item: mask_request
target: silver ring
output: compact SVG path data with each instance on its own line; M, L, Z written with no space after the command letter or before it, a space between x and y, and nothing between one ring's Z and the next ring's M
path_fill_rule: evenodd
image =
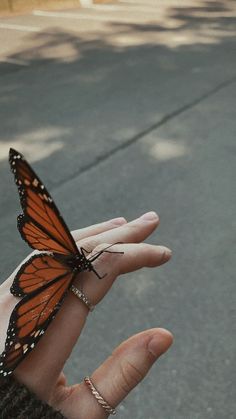
M91 391L93 395L96 399L98 403L102 406L107 413L114 415L116 414L116 410L107 403L95 387L89 377L85 377L84 380L84 381Z
M88 299L85 294L74 285L72 284L70 289L74 294L77 297L84 303L91 313L93 311L95 307Z

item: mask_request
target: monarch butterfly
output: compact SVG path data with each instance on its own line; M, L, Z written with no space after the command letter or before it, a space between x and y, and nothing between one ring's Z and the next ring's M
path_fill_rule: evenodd
M88 259L83 248L79 250L70 232L46 188L21 154L10 148L9 157L10 166L15 178L19 193L23 214L18 216L18 228L23 239L33 248L43 252L35 254L23 264L17 272L10 290L15 297L23 297L13 310L9 322L4 352L0 356L0 375L5 376L10 375L17 366L35 346L60 308L64 298L78 272L87 270L92 271L100 278L99 274L95 270L92 263L103 251L98 252Z

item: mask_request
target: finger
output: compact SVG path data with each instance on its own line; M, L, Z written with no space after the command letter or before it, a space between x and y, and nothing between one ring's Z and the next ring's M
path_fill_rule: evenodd
M16 370L15 374L20 379L33 391L37 393L39 397L46 400L63 367L80 335L85 323L88 312L87 306L77 298L70 292L64 302L58 314L48 329L35 348L20 365ZM96 266L97 271L103 269L108 273L107 277L99 281L93 273L83 274L84 278L88 276L84 282L83 291L93 304L97 304L103 297L111 286L115 279L117 274L128 271L133 271L142 267L151 267L160 265L169 259L171 254L169 249L159 246L144 244L127 244L114 246L115 251L124 251L124 255L118 254L103 253L97 261ZM31 374L33 364L35 375ZM78 284L80 284L80 277L78 277ZM44 361L42 364L42 357Z
M119 217L104 222L87 227L72 231L71 233L75 241L77 241L81 240L90 236L96 235L108 230L110 230L117 227L127 223L127 222L124 217Z
M158 246L145 243L133 243L129 244L116 244L109 249L116 253L103 252L93 264L95 271L101 276L106 275L103 279L99 280L97 278L93 273L84 273L76 279L75 284L79 287L83 284L83 291L88 297L92 304L96 305L106 294L112 285L117 276L123 274L135 271L144 267L157 267L167 262L171 257L172 253L170 249L164 246ZM94 250L95 253L107 247L108 243L97 246ZM123 251L123 255L119 253Z
M81 229L76 230L71 232L76 242L79 242L80 247L82 246L87 247L91 250L99 244L103 242L107 242L114 243L118 241L137 241L138 237L142 240L146 238L156 227L159 222L159 218L156 213L150 212L131 222L127 224L126 219L122 217L117 218L98 224ZM21 265L27 261L34 253L38 253L37 249L29 255L22 262L2 285L7 289L10 285L14 277ZM111 234L111 230L116 229L118 230L117 234ZM124 229L119 227L126 225L128 225L128 229ZM136 240L132 240L132 236L136 238ZM110 235L106 234L110 231Z
M140 242L146 239L157 227L159 223L159 218L157 214L153 211L147 213L136 219L126 224L111 230L102 232L102 233L80 240L77 244L81 247L87 248L91 250L101 243L110 243L125 242L123 243L132 242Z
M125 242L137 242L146 239L153 231L159 223L159 216L154 212L148 212L137 219L127 223L124 217L117 218L81 229L76 230L71 232L75 240L80 247L87 247L91 250L102 242L106 242L115 243L120 241ZM37 249L29 255L14 271L0 287L4 287L7 292L15 275L22 264L26 262L34 253L38 253ZM117 229L116 233L111 231Z
M146 375L155 361L164 353L168 350L172 343L173 337L171 333L164 329L157 328L142 332L130 338L119 346L113 353L91 376L91 380L96 388L109 405L116 407L129 393L137 384L139 384ZM60 406L64 414L68 417L75 417L75 412L80 412L81 419L89 417L91 419L105 419L107 415L104 410L98 403L85 383L76 386L69 399Z

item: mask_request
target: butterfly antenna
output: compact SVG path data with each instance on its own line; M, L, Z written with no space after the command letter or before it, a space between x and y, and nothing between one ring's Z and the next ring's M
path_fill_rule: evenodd
M89 251L82 247L80 247L80 250L83 256L86 257L85 253L87 253L88 254L92 252L90 251Z
M124 254L124 252L122 251L110 251L106 250L117 244L121 244L121 242L117 242L117 243L112 244L97 252L90 257L89 260L92 262L98 258L102 253L111 253Z

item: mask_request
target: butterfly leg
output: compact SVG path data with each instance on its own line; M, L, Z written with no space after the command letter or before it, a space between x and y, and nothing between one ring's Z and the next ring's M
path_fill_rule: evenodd
M82 247L80 247L80 250L84 257L85 256L86 257L85 253L89 254L90 253L92 252L90 251L89 251Z
M111 245L110 245L100 251L97 252L89 258L89 260L91 263L97 259L101 254L105 252L108 253L113 253L124 254L124 252L110 251L106 249L108 249L113 246L115 245L113 244ZM107 273L102 276L100 276L96 270L92 267L91 269L99 279L103 279L107 274ZM114 243L116 244L120 244L120 242L118 243Z
M92 267L90 270L93 272L94 272L95 275L100 279L102 279L107 276L107 273L103 274L105 275L100 276L98 272Z

